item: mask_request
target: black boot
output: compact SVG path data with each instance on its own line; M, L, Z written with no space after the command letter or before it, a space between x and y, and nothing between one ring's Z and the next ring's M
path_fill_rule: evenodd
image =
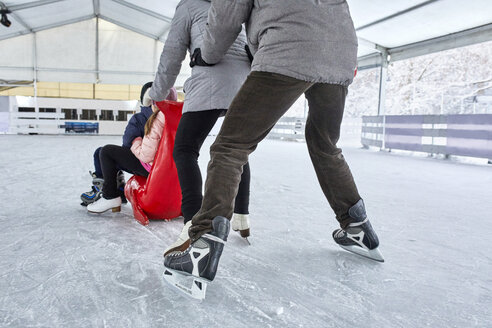
M81 204L82 206L86 206L98 200L102 196L102 192L104 180L105 179L99 178L93 173L89 171L90 174L92 178L92 183L91 190L87 192L82 193L80 197L82 202Z
M190 245L188 249L182 252L173 252L166 256L164 260L164 266L177 272L181 272L186 275L191 275L211 281L215 278L219 260L229 233L230 225L229 220L224 217L216 216L212 222L212 232L204 235Z
M212 281L215 277L222 252L229 233L230 225L229 220L223 217L217 216L212 220L212 232L204 235L194 242L183 252L178 251L170 253L164 257L164 263L165 269L164 276L165 280L180 291L191 297L198 299L205 299L207 284ZM185 284L185 280L191 277L191 284Z
M384 262L382 255L378 249L379 243L378 238L367 217L363 201L362 199L349 209L348 213L350 217L349 222L344 228L333 231L333 237L336 243L346 250L377 261Z
M125 184L126 184L125 179L124 173L121 169L117 174L117 187L119 195L121 198L123 204L127 204L127 200L124 192Z

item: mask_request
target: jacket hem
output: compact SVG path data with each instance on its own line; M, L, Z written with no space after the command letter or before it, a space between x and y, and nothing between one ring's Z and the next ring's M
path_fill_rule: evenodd
M252 67L251 71L274 73L283 75L303 81L307 82L316 83L322 83L340 85L345 86L349 86L353 79L343 81L327 79L320 77L315 77L308 75L303 74L279 67L273 66L266 64L256 64Z

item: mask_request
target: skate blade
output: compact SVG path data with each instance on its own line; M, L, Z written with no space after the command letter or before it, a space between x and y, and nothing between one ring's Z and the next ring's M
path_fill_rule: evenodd
M361 256L380 262L384 262L384 259L381 253L378 248L372 249L373 250L368 250L358 246L350 246L338 245L342 248L348 251Z
M247 229L243 230L233 230L236 232L249 244L247 245L251 245L251 244L248 238L250 235L250 229Z
M198 278L191 275L186 275L182 273L166 268L163 275L166 282L187 296L199 300L205 299L208 281L203 279ZM186 286L185 283L189 283ZM191 287L187 286L191 285Z

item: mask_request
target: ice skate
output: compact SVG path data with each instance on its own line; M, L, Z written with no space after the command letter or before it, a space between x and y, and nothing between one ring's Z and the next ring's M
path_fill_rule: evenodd
M107 198L102 197L98 200L88 205L87 208L88 212L100 214L109 210L112 210L112 212L120 212L121 210L121 199L118 195L118 197L110 199L105 199Z
M191 220L184 225L184 226L177 240L164 251L164 257L170 253L173 252L180 252L184 251L189 247L190 243L190 239L188 234L188 230L191 226Z
M384 258L378 248L379 242L378 238L369 221L366 214L363 200L361 199L349 209L349 215L352 220L345 229L338 229L333 232L333 237L336 243L340 245L343 249L379 262L384 262Z
M121 169L117 174L117 188L119 192L123 204L127 204L127 200L124 192L124 188L126 183L124 173Z
M234 213L231 222L231 227L233 231L239 232L240 236L243 237L250 245L248 238L246 238L250 236L250 228L249 215L247 214L240 214Z
M80 197L82 201L81 205L86 206L100 199L102 192L104 180L105 179L99 178L93 173L89 171L90 174L92 178L92 183L91 190L87 192L82 193Z
M215 277L219 261L221 255L229 233L230 225L229 220L223 217L217 216L212 220L212 232L204 235L194 242L183 252L172 252L165 256L164 261L165 270L164 275L165 280L180 291L193 298L203 300L206 295L206 290L207 286Z

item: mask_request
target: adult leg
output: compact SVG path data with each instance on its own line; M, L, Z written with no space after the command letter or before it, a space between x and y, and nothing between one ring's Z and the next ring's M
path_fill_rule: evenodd
M199 153L205 139L221 114L221 110L209 110L197 112L188 112L183 115L179 123L176 135L173 153L173 157L177 168L182 194L182 209L185 225L197 213L200 208L202 201L202 177L198 162Z
M234 208L234 213L241 214L249 214L249 208L250 186L250 167L248 162L243 166L243 170L241 175L241 179L238 187L238 191L235 199Z
M347 88L339 85L321 84L315 84L306 93L310 109L306 126L306 139L310 156L321 187L326 197L334 211L341 227L333 232L333 239L344 249L374 260L384 262L384 258L378 249L379 240L366 215L364 204L359 194L350 170L342 154L341 149L336 147L340 132L340 127L342 119Z
M247 79L233 101L226 115L220 132L211 148L211 159L208 166L207 177L204 196L201 209L193 218L193 224L189 231L192 240L196 240L204 234L212 230L212 219L217 216L223 216L230 219L233 211L234 200L237 193L243 166L247 163L249 154L255 150L259 142L266 137L277 121L290 107L312 84L278 74L263 72L252 72Z
M100 152L101 166L104 178L103 197L107 199L111 199L120 196L117 186L117 174L120 168L130 173L147 177L149 173L145 169L129 148L115 145L107 145L102 148Z
M343 156L341 149L336 146L338 140L340 135L340 128L344 110L345 100L347 93L347 87L339 85L318 83L314 85L305 93L309 106L309 112L306 124L306 140L310 156L318 178L320 185L338 220L341 224L348 219L348 210L361 199L356 186L349 167Z

